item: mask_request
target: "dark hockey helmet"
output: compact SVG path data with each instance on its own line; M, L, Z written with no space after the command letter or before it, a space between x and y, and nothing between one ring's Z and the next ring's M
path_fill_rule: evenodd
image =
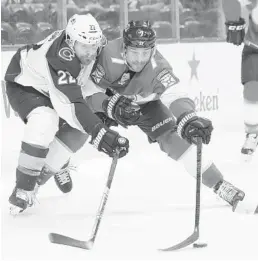
M123 32L123 39L125 46L128 46L138 48L151 48L155 47L156 43L156 33L154 29L152 27L150 21L145 21L140 20L136 21L130 21L127 26Z

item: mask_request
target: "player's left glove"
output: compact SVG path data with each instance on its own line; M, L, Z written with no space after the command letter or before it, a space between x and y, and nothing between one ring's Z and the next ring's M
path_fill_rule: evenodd
M138 105L133 103L132 100L124 96L117 93L116 94L103 101L103 102L102 106L104 111L107 113L108 117L113 119L119 123L121 125L125 127L129 125L133 125L135 121L137 121L141 115L140 108Z
M179 136L186 140L191 144L193 144L191 143L197 144L197 138L200 137L202 138L202 142L205 144L209 144L211 138L211 134L213 130L212 122L208 119L200 117L197 116L195 112L187 112L178 118L177 123L178 127L177 128L177 132Z
M235 45L242 45L240 44L244 41L245 33L245 21L244 19L240 17L239 21L228 21L225 23L226 27L226 32L227 36L226 41Z

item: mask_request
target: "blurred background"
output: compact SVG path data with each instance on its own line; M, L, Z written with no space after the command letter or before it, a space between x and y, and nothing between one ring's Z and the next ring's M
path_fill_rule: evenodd
M199 42L204 41L208 42L221 41L225 40L224 22L221 10L221 0L1 0L1 38L2 50L15 48L22 44L37 42L43 39L52 32L57 29L64 29L67 21L73 14L80 14L91 13L98 21L102 29L108 40L110 40L120 37L123 29L129 20L151 20L156 31L159 42Z

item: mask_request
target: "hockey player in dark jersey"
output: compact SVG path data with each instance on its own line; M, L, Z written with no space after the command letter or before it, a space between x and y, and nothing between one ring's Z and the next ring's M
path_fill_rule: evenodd
M123 33L123 38L114 40L108 43L102 50L91 74L92 80L103 89L106 90L106 94L102 93L96 93L87 98L88 105L95 111L101 111L106 113L106 115L113 119L123 126L138 126L146 135L151 143L155 142L159 144L161 150L174 160L183 164L190 175L195 177L196 167L195 148L196 138L201 137L203 144L209 144L213 128L212 123L209 119L204 118L197 115L194 102L182 90L178 79L175 75L170 65L156 48L156 35L151 25L148 21L131 21ZM225 180L221 172L210 158L206 151L207 147L204 146L202 175L203 179L203 184L210 188L223 199L231 205L235 211L254 213L258 211L257 202L248 199L248 196L241 190Z
M84 99L85 95L89 95L100 90L88 78L96 58L103 46L104 36L94 16L88 15L75 15L69 19L66 29L55 32L39 43L25 46L19 49L13 57L7 69L5 76L7 96L12 107L26 124L16 171L16 182L15 187L9 199L12 214L20 213L33 204L36 183L40 184L40 177L43 172L50 178L49 171L53 174L58 173L70 157L72 153L77 151L84 144L87 134L91 135L91 144L100 151L112 157L116 150L120 151L120 158L127 154L129 146L129 141L114 131L109 129L95 113L89 108ZM58 157L52 156L58 153ZM62 182L58 178L56 182Z
M241 77L244 88L243 94L244 102L243 106L244 110L244 120L246 136L245 142L240 152L245 156L246 160L250 160L258 145L258 0L240 0L242 1L234 0L223 0L223 7L226 20L227 38L227 42L237 45L245 44L242 53L242 62ZM248 16L246 20L242 17L244 13L244 8L248 14ZM247 32L245 31L247 26Z

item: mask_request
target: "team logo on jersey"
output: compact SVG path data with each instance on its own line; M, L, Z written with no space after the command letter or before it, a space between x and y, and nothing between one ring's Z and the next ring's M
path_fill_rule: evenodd
M105 70L104 69L100 64L97 64L96 69L92 72L91 76L93 79L95 83L99 83L105 74Z
M120 85L124 85L130 78L130 73L124 73L121 78L119 82L118 80L118 84Z
M157 80L160 81L165 88L169 88L178 83L179 81L179 80L172 72L167 70L168 69L165 69L159 73L157 77Z
M58 55L59 53L59 56L63 59L67 61L72 61L75 56L74 52L68 47L64 47L60 49Z

